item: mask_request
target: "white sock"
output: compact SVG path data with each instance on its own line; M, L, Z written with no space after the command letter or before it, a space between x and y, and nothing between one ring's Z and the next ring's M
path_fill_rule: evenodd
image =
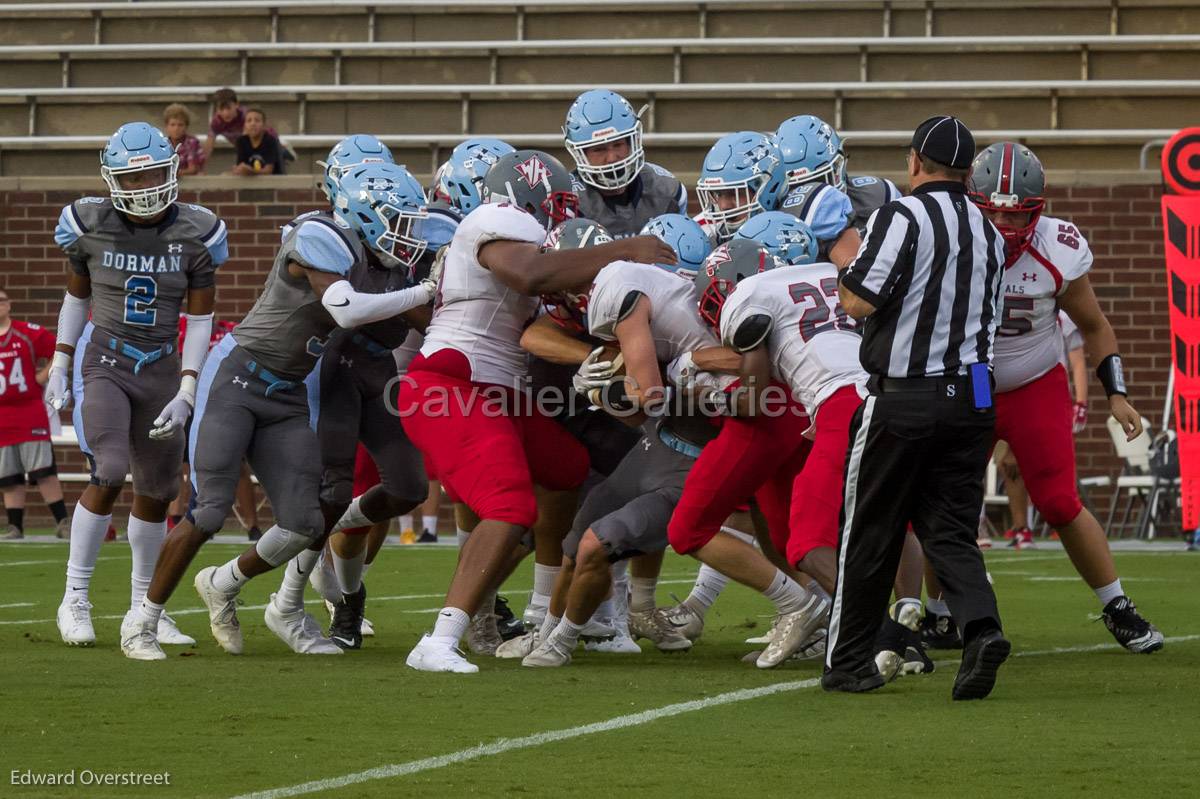
M131 514L128 519L127 536L131 551L132 562L131 573L131 608L136 608L144 597L151 581L159 552L166 534L166 521L151 522L136 518Z
M685 601L693 611L702 616L721 594L728 581L726 576L706 564L701 564L697 577L690 594Z
M159 604L152 602L143 596L143 597L138 607L141 617L145 620L157 625L165 609L164 605Z
M236 557L217 568L212 577L213 588L223 593L235 593L250 580L239 570Z
M569 652L574 650L577 645L582 626L574 623L564 616L559 623L553 633L557 636L562 643L564 648Z
M422 516L422 526L423 530L435 535L437 534L438 518L436 515L430 515L426 516Z
M800 610L809 597L808 593L782 571L778 569L776 575L769 588L762 592L765 597L775 604L780 614L792 613Z
M290 560L284 567L284 575L279 589L275 598L276 607L285 612L293 612L303 608L304 594L309 577L316 565L321 554L319 550L306 549Z
M357 556L347 559L343 558L331 550L333 566L339 589L343 594L350 595L356 594L361 586L365 563L366 551L365 547Z
M66 596L79 597L86 601L88 597L88 589L100 548L112 518L111 514L99 515L87 510L81 503L77 503L72 518L68 561L66 575Z
M443 639L450 642L451 646L456 646L464 634L470 622L470 618L466 612L458 608L446 607L439 612L431 637Z
M553 590L558 575L561 571L561 566L551 566L539 564L535 562L534 569L534 580L533 591L534 595L542 595L549 597Z
M657 584L657 578L648 578L630 577L631 592L630 609L635 612L653 611L656 607L655 596Z
M361 510L360 505L361 496L353 499L346 510L332 528L331 533L338 532L347 529L362 527L371 525L373 522L364 515Z
M928 612L934 615L941 616L949 616L950 612L947 603L940 597L935 598L931 597L926 599L925 605Z
M456 536L458 548L461 549L465 544L471 535L470 531L463 530L462 528L456 528Z
M823 599L827 600L831 600L832 598L828 592L814 579L811 579L805 587L809 592L817 595ZM920 601L916 600L919 605Z
M600 620L611 620L615 615L615 610L612 596L601 602L594 613L593 618Z
M401 532L414 529L414 523L412 514L406 514L399 517L400 528Z
M743 532L727 526L721 526L721 531L734 537L744 542L753 546L757 546L757 538L752 534Z
M362 576L365 577L370 568L372 564L364 561L362 568ZM365 552L364 555L365 557Z
M1093 589L1102 606L1105 606L1114 599L1123 595L1125 595L1119 578L1113 582L1099 588Z
M561 618L553 615L547 612L539 632L540 640L544 641L554 630L560 624Z
M623 578L627 575L629 563L629 559L622 559L611 565L611 572L614 582Z

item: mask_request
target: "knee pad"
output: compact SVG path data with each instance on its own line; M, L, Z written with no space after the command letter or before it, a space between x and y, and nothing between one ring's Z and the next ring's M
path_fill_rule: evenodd
M562 545L562 549L564 556L576 561L583 533L572 529L563 540Z
M344 506L349 504L353 498L353 481L349 479L344 479L342 475L332 473L327 469L323 475L319 496L320 500L328 505L337 506Z
M118 488L124 485L128 471L128 464L115 464L108 462L93 461L91 482L96 485L107 488Z
M277 525L267 530L255 545L255 550L259 556L273 567L283 564L309 547L313 541L313 537L282 528Z
M209 538L213 537L222 527L227 514L212 508L195 505L194 497L187 514L188 517L199 531Z

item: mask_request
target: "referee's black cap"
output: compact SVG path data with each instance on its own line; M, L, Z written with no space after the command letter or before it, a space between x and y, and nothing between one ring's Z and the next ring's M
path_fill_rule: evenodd
M975 154L975 143L973 135L966 125L956 117L947 115L936 115L925 120L915 130L911 145L917 153L940 164L957 169L969 169Z

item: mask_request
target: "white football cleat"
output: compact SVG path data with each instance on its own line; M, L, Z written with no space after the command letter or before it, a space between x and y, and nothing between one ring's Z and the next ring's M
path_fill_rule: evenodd
M194 638L183 633L178 627L176 622L164 611L160 616L157 626L157 640L159 644L184 646L195 646L197 642Z
M362 636L367 637L371 637L375 635L375 631L372 622L364 617L360 626Z
M774 668L799 650L812 639L817 629L825 624L828 617L830 603L817 595L812 593L800 610L780 616L773 640L766 647L755 662L759 669Z
M524 658L532 652L539 644L540 633L536 630L504 642L497 647L494 654L497 658L508 659Z
M684 603L679 603L673 607L666 609L664 615L666 622L676 629L690 641L694 642L701 636L704 626L704 617L696 612L689 606Z
M615 635L610 639L598 641L587 641L584 645L586 651L594 651L603 653L622 654L641 654L642 650L635 640L630 635L627 622L614 620Z
M692 642L685 637L682 632L667 622L663 608L657 608L647 611L629 611L629 628L631 637L648 639L662 652L686 651L692 647Z
M420 671L470 674L479 672L478 667L466 660L451 638L434 638L426 632L406 658L407 667Z
M122 652L127 658L144 661L163 660L167 658L159 644L158 625L145 619L136 610L130 610L124 618L120 630Z
M540 630L548 610L548 606L541 606L527 605L522 616L522 621L527 630Z
M606 618L598 618L593 616L582 627L579 634L581 639L606 639L614 637L617 633L612 619Z
M552 668L568 665L572 658L572 652L562 642L560 636L551 634L546 641L540 644L528 655L523 658L522 665L528 667Z
M776 628L780 620L780 616L776 615L773 619L769 628L763 635L753 637L745 639L745 643L755 645L766 645L770 644L774 637Z
M211 632L221 648L228 653L237 655L243 653L243 638L236 610L237 591L227 594L219 591L212 585L212 579L218 567L210 566L198 572L194 580L194 586L209 614Z
M57 624L63 641L69 645L78 646L92 646L95 642L95 634L90 612L92 606L85 596L66 596L57 610Z
M495 655L498 647L504 642L497 627L497 617L490 606L485 609L480 609L470 621L465 637L468 648L473 654L489 656Z
M264 613L264 619L268 628L294 652L298 654L323 655L339 655L344 652L337 644L323 635L314 618L301 608L294 611L282 611L275 602L277 594L272 593Z

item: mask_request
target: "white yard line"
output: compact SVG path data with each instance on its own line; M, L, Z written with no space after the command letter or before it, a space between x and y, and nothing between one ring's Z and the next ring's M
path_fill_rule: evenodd
M53 559L1 562L0 567L7 567L37 565L42 565L61 564L65 567L67 558L61 557ZM129 560L128 556L123 557L113 556L98 557L96 561Z
M590 724L564 729L543 732L517 738L505 738L443 755L378 767L346 775L241 795L234 799L277 799L339 788L376 780L405 776L517 750L537 747L556 742L621 729L644 725L662 719L724 705L742 702L780 693L818 687L821 682L818 677L723 693L703 699L673 704ZM1119 649L1118 643L1101 644L1014 653L1016 658ZM1166 638L1168 642L1176 643L1200 639L1200 634ZM939 665L953 665L958 661L943 661Z
M0 609L9 608L13 608L32 607L37 603L27 602L18 602L16 603L0 604Z

